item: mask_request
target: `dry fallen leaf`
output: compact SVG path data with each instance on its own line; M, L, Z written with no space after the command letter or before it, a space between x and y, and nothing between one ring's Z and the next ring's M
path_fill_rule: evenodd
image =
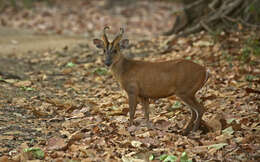
M48 138L47 145L47 149L50 150L66 150L67 148L67 144L66 144L64 139L59 137L53 137L49 139Z
M139 141L131 141L131 145L134 147L138 147L137 148L141 147L142 143Z
M1 37L0 80L0 156L7 156L16 162L30 159L27 154L22 155L18 146L22 143L27 144L27 148L33 146L40 146L47 150L44 161L147 161L150 156L156 161L163 154L179 157L185 152L189 158L198 161L226 161L257 161L259 151L259 121L259 60L257 55L259 40L257 31L253 30L221 32L211 35L206 32L196 33L182 37L160 35L172 27L174 16L173 12L184 7L168 1L139 1L126 3L119 1L110 3L121 3L115 7L107 8L106 0L94 1L77 0L79 1L51 1L51 8L43 2L33 2L32 8L25 8L22 1L17 3L18 11L6 1L0 17L1 28L0 33L5 33L6 37ZM187 59L205 66L210 70L211 75L205 87L197 93L198 99L205 107L204 118L207 124L202 124L200 131L194 132L187 136L182 136L181 132L190 118L190 113L186 105L181 103L177 96L151 101L150 106L150 121L154 125L153 129L147 129L141 106L137 107L133 126L129 127L128 105L127 96L122 90L104 63L104 56L102 50L96 50L93 44L93 38L101 38L102 31L105 25L111 26L107 33L109 40L113 39L112 35L117 34L119 29L123 25L117 22L122 22L127 25L124 36L130 40L130 48L123 51L123 54L138 60L159 61L178 59ZM24 27L33 31L23 31ZM12 30L13 26L20 30ZM216 114L221 114L219 119ZM79 8L85 13L79 12Z
M20 81L13 84L17 87L28 87L32 85L32 82L27 80L25 81Z

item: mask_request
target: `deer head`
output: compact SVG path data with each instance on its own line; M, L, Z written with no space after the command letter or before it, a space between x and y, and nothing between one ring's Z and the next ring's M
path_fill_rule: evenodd
M129 44L129 40L127 39L122 39L124 33L124 29L122 28L120 28L120 32L115 38L112 42L109 42L109 41L106 35L106 30L110 28L106 26L103 31L103 33L102 40L98 39L94 39L93 42L96 47L100 49L103 49L104 53L106 57L105 58L105 62L104 62L106 66L109 66L114 63L118 61L119 60L121 55L120 50L123 49L127 48L128 44Z

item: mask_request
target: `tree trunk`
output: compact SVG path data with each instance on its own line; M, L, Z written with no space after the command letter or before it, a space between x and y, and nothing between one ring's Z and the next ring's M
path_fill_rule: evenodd
M172 28L167 32L163 34L168 35L176 34L178 38L178 36L184 36L204 29L209 32L214 32L215 28L220 24L230 24L239 23L249 27L253 27L256 28L260 27L260 10L259 12L260 4L260 0L201 0L182 0L181 2L185 5L184 9L180 11Z

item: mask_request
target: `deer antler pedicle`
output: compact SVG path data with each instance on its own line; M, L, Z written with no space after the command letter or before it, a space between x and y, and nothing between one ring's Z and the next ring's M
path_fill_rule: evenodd
M115 46L116 46L122 38L124 33L124 29L122 28L120 28L120 32L115 38L112 43L114 47Z
M109 43L108 39L106 35L106 30L110 28L107 26L105 26L103 30L103 34L102 38L104 42L105 46L106 47Z

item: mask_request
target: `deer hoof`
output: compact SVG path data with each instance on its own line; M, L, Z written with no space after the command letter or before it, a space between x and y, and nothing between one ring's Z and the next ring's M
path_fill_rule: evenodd
M154 125L150 122L148 122L150 121L146 122L146 127L149 129L154 129Z

